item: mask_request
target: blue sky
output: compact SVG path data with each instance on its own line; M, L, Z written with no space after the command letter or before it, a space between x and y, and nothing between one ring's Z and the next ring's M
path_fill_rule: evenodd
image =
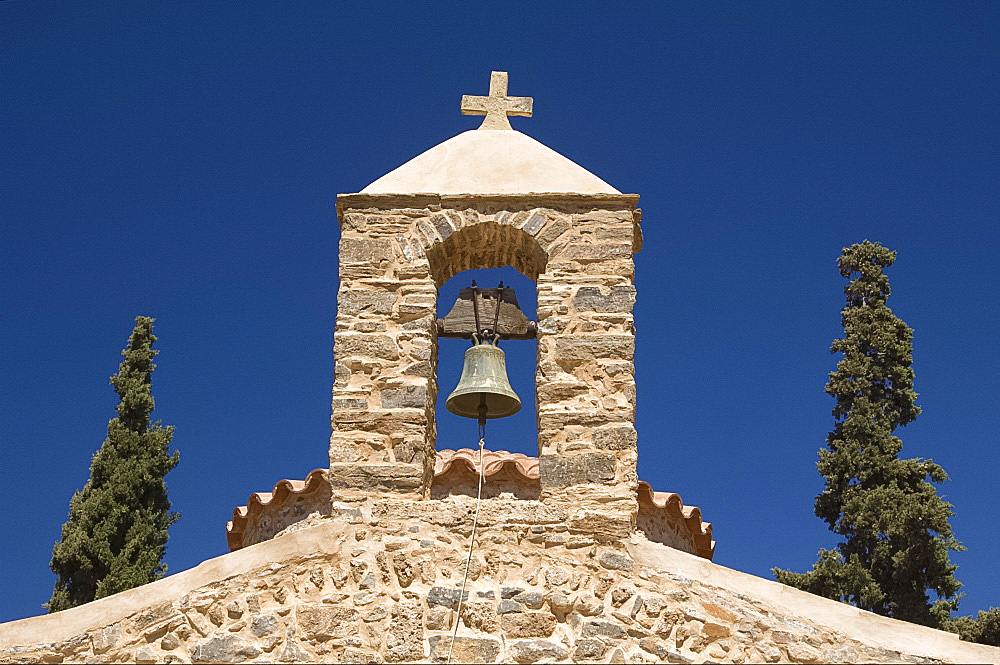
M166 561L173 573L225 552L225 522L250 493L326 465L337 276L335 194L355 191L428 148L480 122L458 113L461 94L486 94L491 69L510 71L510 95L534 96L535 118L514 118L512 124L626 192L640 193L645 245L636 257L639 477L700 507L715 527L718 563L767 577L772 565L804 571L835 538L811 510L823 482L815 470L816 453L833 423L823 386L837 359L827 349L840 330L843 282L834 265L842 247L868 238L898 251L889 306L915 330L915 372L923 415L901 432L906 456L933 457L952 477L938 490L955 505L954 529L969 551L951 555L965 588L963 614L1000 604L996 480L1000 463L995 424L998 378L1000 167L1000 6L996 3L555 3L455 4L11 2L0 3L0 436L3 503L0 514L0 621L40 613L55 581L47 566L73 491L82 487L117 401L109 384L136 314L154 316L160 354L154 378L155 416L174 426L181 463L168 477L170 498L183 517L173 528ZM515 418L490 423L489 447L534 452L534 421L528 408ZM511 379L524 401L532 402L533 342L507 343ZM439 447L473 444L475 424L443 415ZM443 340L440 378L444 395L456 382L463 343ZM533 284L506 271L526 312L534 309ZM444 311L470 276L463 273L441 290Z

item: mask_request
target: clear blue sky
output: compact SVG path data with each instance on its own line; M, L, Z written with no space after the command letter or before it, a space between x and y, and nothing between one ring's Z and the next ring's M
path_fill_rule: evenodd
M40 613L55 581L47 566L73 491L82 486L118 400L108 383L137 314L155 316L160 353L154 378L155 416L174 426L181 463L168 477L170 498L183 517L172 529L166 562L173 573L225 552L224 523L248 495L327 464L337 273L335 195L355 191L426 149L480 122L458 113L461 94L486 94L491 68L510 71L510 94L534 96L536 116L512 124L626 192L640 193L646 245L637 257L637 368L640 477L700 508L715 527L718 563L767 577L772 565L804 570L836 539L811 512L821 484L815 456L833 422L823 386L837 359L827 349L839 332L843 282L834 265L842 247L869 238L898 251L889 305L915 330L916 387L925 413L901 432L906 456L932 457L952 475L939 489L955 506L954 529L969 551L952 555L965 588L964 613L1000 604L997 435L1000 178L1000 3L648 3L652 8L609 3L448 4L0 2L0 288L0 488L0 621ZM534 452L534 421L528 408L518 418L490 425L490 447ZM509 343L510 374L523 399L532 401L532 342ZM472 444L474 422L442 417L439 447ZM441 392L454 386L462 344L445 340ZM516 281L522 306L534 310L532 284ZM469 276L463 274L441 291L445 308Z

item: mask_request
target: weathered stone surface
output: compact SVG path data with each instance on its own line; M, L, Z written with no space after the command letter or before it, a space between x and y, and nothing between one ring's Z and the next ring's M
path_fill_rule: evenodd
M626 601L635 595L635 589L629 586L617 586L611 590L611 601L613 606L619 607Z
M460 589L444 587L433 587L427 593L426 598L428 605L432 606L437 605L452 608L457 607L460 596L463 602L468 600L468 592L463 593Z
M617 624L608 621L592 620L584 622L581 634L586 637L606 637L616 639L621 639L625 638L627 633L623 627Z
M340 263L376 263L393 260L391 241L386 238L357 238L344 235L340 241Z
M453 611L447 607L433 606L427 610L425 617L425 625L428 630L448 630L452 628Z
M489 663L496 662L501 648L500 641L490 638L456 637L454 644L454 648L451 654L452 662L463 663ZM429 638L430 652L430 658L437 662L443 662L447 660L451 648L452 636L438 635Z
M360 356L392 361L399 359L399 349L394 339L387 335L352 333L336 333L334 352L339 360L353 356Z
M526 606L532 609L540 609L544 603L544 594L536 591L531 591L529 592L524 592L514 596L513 600Z
M592 483L603 484L612 483L615 479L616 459L613 455L596 453L569 456L543 455L539 458L539 467L541 479L543 486L560 488L575 485Z
M401 388L383 389L381 393L381 406L384 408L417 408L422 409L426 407L427 403L427 391L426 386L421 385L419 386L408 386Z
M671 663L692 663L693 660L668 648L667 645L660 640L650 637L639 639L639 646L644 650L657 656L661 661Z
M631 425L622 426L618 425L613 425L595 429L592 436L594 445L599 448L606 450L631 450L635 448L637 444L637 433L634 427Z
M364 622L368 623L380 621L388 616L388 610L383 606L376 606L375 608L365 614L362 618Z
M828 663L858 663L860 656L858 650L850 646L843 646L838 648L825 648L819 655L818 661Z
M157 663L157 658L156 654L152 648L147 645L136 650L133 656L135 663Z
M599 615L603 612L604 606L597 598L589 594L584 594L577 598L575 607L578 612L584 616L594 616Z
M595 638L581 638L576 641L573 655L574 659L581 660L594 660L602 658L608 648L602 640Z
M253 618L251 622L251 631L255 636L260 637L272 633L278 629L279 625L277 618L273 615L269 614L263 614Z
M424 639L422 623L423 615L422 607L414 602L403 601L393 607L387 633L386 642L385 658L387 662L401 662L422 660L424 656Z
M285 644L281 652L280 658L281 662L288 662L292 663L303 662L307 662L311 659L311 655L294 639L289 639Z
M496 634L500 629L500 616L497 612L492 602L471 602L462 604L461 613L461 618L462 622L466 627L480 631L489 634Z
M390 314L397 300L397 294L392 291L378 289L366 290L352 290L348 289L341 291L338 295L338 310L340 314L357 315L361 313L378 314Z
M331 465L329 475L331 486L336 489L345 488L357 488L375 492L382 491L400 491L415 490L420 488L423 476L423 468L414 464L396 463L398 464L339 464Z
M536 639L538 640L521 640L512 642L508 651L510 658L519 663L535 663L544 659L558 661L566 659L569 655L568 650L561 645L552 641Z
M805 644L799 643L788 644L787 650L788 656L791 661L798 663L813 663L820 662L820 655L818 650Z
M345 637L356 634L359 615L355 609L348 607L332 607L328 605L301 605L296 610L296 616L299 630L306 639L324 640Z
M501 598L506 599L513 598L523 592L525 590L521 587L517 587L505 586L501 588Z
M614 313L631 312L636 300L636 288L631 285L619 285L611 288L609 293L605 294L597 287L580 287L573 300L573 305L576 310L581 312L588 311L607 313Z
M599 557L599 562L603 567L614 570L631 571L635 565L634 561L626 555L610 551L606 551Z
M192 663L228 662L239 663L259 655L263 652L257 645L242 637L232 634L218 634L196 645L190 652Z
M177 648L181 645L181 641L177 634L172 633L168 633L160 640L160 648L166 651L171 651Z
M101 654L106 652L120 641L122 637L122 631L120 623L115 623L95 632L91 637L94 653Z
M523 610L521 604L511 599L503 599L497 606L497 614L519 613Z
M570 578L569 572L559 566L548 568L545 572L545 578L547 583L551 586L559 586L567 583Z
M561 360L578 361L586 361L599 358L632 360L635 342L633 335L609 335L563 336L556 339L555 353L557 358Z
M729 636L730 632L730 627L714 622L706 622L702 628L702 632L710 639L720 639Z
M501 617L501 627L506 638L550 637L553 633L556 625L556 618L551 614L544 612L529 612L517 614L506 614Z

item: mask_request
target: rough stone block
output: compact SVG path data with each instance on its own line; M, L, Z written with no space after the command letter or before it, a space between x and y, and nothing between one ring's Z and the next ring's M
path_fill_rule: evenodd
M603 294L599 287L580 287L573 300L573 307L577 312L627 313L631 312L635 304L636 298L636 288L632 285L618 285L611 288L608 294Z
M497 606L497 613L501 614L518 613L522 612L522 608L521 604L511 599L505 599L500 601Z
M436 214L431 219L432 223L442 240L446 240L455 230L450 221L444 214Z
M543 660L562 661L569 657L569 651L561 645L547 640L536 639L534 640L521 640L513 642L510 646L508 652L509 657L519 663L533 663Z
M357 315L363 313L386 315L390 314L397 300L396 292L380 289L360 290L344 289L338 295L338 315Z
M232 634L217 634L207 640L199 643L190 650L192 663L206 663L221 662L238 663L256 657L262 653L260 647L245 638Z
M594 430L592 434L592 439L595 446L605 450L628 450L636 448L637 444L637 433L633 425L617 425L605 426Z
M602 640L595 638L581 638L576 641L573 657L579 660L594 660L602 658L608 648Z
M348 607L340 607L325 605L300 605L296 610L296 617L299 630L306 639L325 640L333 638L341 638L357 634L359 614L355 609Z
M368 491L413 491L421 488L423 472L422 466L402 463L390 464L352 464L336 462L331 464L329 479L333 489L358 489Z
M620 360L630 360L634 357L635 339L633 335L616 335L612 334L600 335L589 335L565 336L555 339L555 357L557 361L575 361L582 362L598 358Z
M553 586L560 586L567 583L570 578L570 573L563 568L556 566L546 569L545 578L548 585Z
M519 603L523 604L532 609L536 609L541 608L544 603L544 594L536 591L532 591L528 592L524 592L514 596L513 600Z
M347 236L341 236L339 254L341 264L350 263L366 263L371 264L393 260L392 244L390 239L365 237L358 238Z
M615 552L607 551L600 556L599 561L603 567L614 570L631 571L634 567L634 561L626 555Z
M639 646L644 650L655 655L663 662L683 664L692 663L693 660L677 652L670 650L666 644L659 640L651 637L646 637L639 640Z
M615 513L581 510L573 513L567 520L567 525L573 533L586 533L603 540L617 541L628 537L633 529L633 513Z
M805 644L797 643L788 646L787 649L788 656L791 661L797 663L813 663L820 662L820 653L814 648Z
M542 455L539 459L540 480L543 487L561 488L583 484L608 484L615 481L616 459L614 455L595 453L569 456L553 455Z
M625 628L617 624L608 621L596 620L590 620L584 622L581 634L585 637L605 637L615 639L624 639L627 635Z
M339 333L335 333L334 347L336 358L340 361L346 358L354 356L373 358L385 360L397 360L399 356L399 349L395 341L391 336L365 333Z
M453 612L450 608L438 606L432 606L427 612L425 618L425 624L428 630L450 630L452 627L452 622Z
M548 637L553 634L556 624L556 618L548 612L528 612L515 614L506 614L501 617L501 627L506 638L525 638Z
M384 654L385 660L389 662L409 662L423 660L424 656L424 636L422 624L423 610L417 603L404 601L397 604L393 607L386 638L386 650Z
M577 242L569 244L562 253L563 257L583 263L619 259L630 258L634 252L631 238L626 242L607 242L599 244L585 244Z
M411 408L422 409L427 407L427 389L425 385L414 385L400 388L386 388L381 391L381 404L382 408Z
M451 650L452 636L448 635L431 636L428 640L430 648L430 658L437 662L446 662L451 651L452 661L460 663L490 663L495 662L500 652L500 641L489 638L457 637Z
M104 653L113 647L121 640L122 634L121 623L116 623L105 627L91 635L91 640L95 654L100 654Z
M453 608L457 606L460 596L464 603L468 598L468 592L463 593L460 589L444 587L433 587L428 592L426 598L428 605L433 606L435 605Z
M143 646L135 651L133 658L135 663L156 663L158 659L153 649L149 646Z
M251 631L255 636L260 637L272 633L278 629L278 620L274 615L268 614L265 614L254 617L251 623Z
M547 221L545 217L537 212L536 212L527 218L521 226L521 230L533 236L537 235L538 233L543 227Z

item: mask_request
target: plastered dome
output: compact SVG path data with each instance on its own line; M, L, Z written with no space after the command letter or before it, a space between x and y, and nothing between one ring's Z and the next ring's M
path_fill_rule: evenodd
M489 131L469 130L431 148L365 187L361 194L401 194L424 193L451 194L519 194L544 193L621 194L618 190L574 162L534 139L516 130L495 130Z

